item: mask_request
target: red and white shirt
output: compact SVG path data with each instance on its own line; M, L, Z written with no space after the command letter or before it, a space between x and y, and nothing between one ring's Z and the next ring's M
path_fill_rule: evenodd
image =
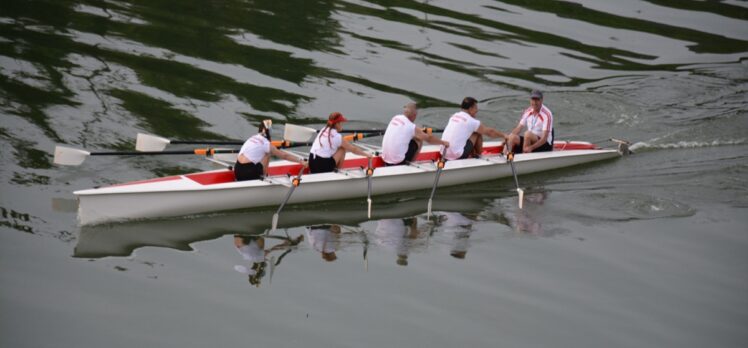
M528 107L524 112L520 121L520 124L525 127L539 138L542 138L543 132L548 131L549 132L547 142L552 145L553 141L552 131L553 129L553 116L551 110L544 105L542 105L538 113L534 113L532 107Z

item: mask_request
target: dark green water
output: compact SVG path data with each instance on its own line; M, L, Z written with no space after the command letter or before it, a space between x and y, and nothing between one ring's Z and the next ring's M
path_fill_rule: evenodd
M748 3L744 1L646 0L519 1L5 1L0 4L0 193L0 347L178 347L233 346L378 347L401 346L446 347L746 347L748 338ZM375 198L373 220L367 220L364 200L291 207L282 215L279 237L305 237L297 246L283 246L284 239L267 238L268 260L277 263L254 287L238 269L252 266L236 250L234 234L259 234L267 230L273 210L221 213L188 218L85 227L77 226L73 191L94 186L213 168L213 164L196 157L93 157L77 168L52 165L51 151L57 143L92 150L131 150L138 131L179 139L241 139L253 134L259 119L317 126L332 110L345 113L350 128L381 127L410 99L422 106L417 123L442 127L466 94L481 100L481 121L506 131L515 125L533 87L546 91L545 104L553 110L558 139L596 141L617 137L634 141L635 156L519 178L528 193L525 210L517 210L512 179L440 190L435 199L436 220L425 217L428 191ZM315 247L326 235L337 259L327 262ZM306 229L319 224L340 224L340 233Z

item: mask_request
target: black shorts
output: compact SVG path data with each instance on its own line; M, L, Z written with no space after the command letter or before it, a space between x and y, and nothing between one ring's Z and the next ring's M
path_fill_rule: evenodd
M458 159L465 159L470 158L474 147L474 144L468 139L463 149L463 153L462 154Z
M237 161L234 166L234 172L236 181L241 181L261 179L263 177L264 173L263 167L262 163L249 163L243 164Z
M411 140L408 145L408 150L407 150L403 161L399 163L395 164L390 164L386 162L385 161L385 166L403 165L413 161L418 150L418 144L415 140Z
M543 145L531 152L544 152L553 151L553 146L547 142L546 141ZM513 150L514 153L522 153L522 151L524 143L524 136L519 136L520 140L519 144L514 147Z
M320 173L333 172L337 168L337 164L334 158L330 157L330 158L321 157L314 154L310 154L309 161L308 160L310 173L314 174L315 173Z

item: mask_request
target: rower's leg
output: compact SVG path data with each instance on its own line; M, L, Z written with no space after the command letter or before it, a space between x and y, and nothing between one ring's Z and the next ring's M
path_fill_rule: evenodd
M523 152L525 152L524 148L530 147L531 146L535 144L539 139L535 134L528 130L524 134L524 145Z
M264 156L261 162L261 163L263 167L263 175L266 176L268 175L269 162L270 158L270 154L268 154Z
M470 136L469 140L473 143L473 147L472 152L470 157L478 157L482 154L483 148L483 136L480 134L475 132Z
M412 158L405 160L411 161L415 161L418 157L422 148L423 141L414 137L412 140L413 141L417 144L416 150Z

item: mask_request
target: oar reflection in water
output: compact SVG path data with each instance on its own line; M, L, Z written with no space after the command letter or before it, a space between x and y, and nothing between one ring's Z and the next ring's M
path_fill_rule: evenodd
M526 234L536 236L549 236L555 233L545 233L541 223L533 216L533 212L526 209L515 209L514 224L514 228L516 233ZM525 200L528 204L528 208L531 209L536 206L542 205L547 198L549 192L545 191L540 192L526 193L525 196Z
M303 240L304 236L300 235L295 238L291 238L274 236L252 235L244 235L236 234L234 237L234 245L237 251L250 266L240 265L234 265L236 271L247 275L249 283L254 286L259 287L262 279L265 275L269 262L270 272L270 283L272 280L272 275L274 267L279 264L285 256L293 250L293 247ZM266 239L279 239L283 241L266 249ZM272 252L279 250L285 250L276 260L274 256L267 260Z

